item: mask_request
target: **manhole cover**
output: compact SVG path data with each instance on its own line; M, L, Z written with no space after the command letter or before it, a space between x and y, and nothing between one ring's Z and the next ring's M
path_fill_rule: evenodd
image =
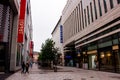
M111 78L115 78L120 79L120 76L110 76Z
M70 70L68 71L57 71L60 72L74 72Z
M81 78L81 80L86 80L86 78Z
M62 79L65 80L73 80L71 79Z
M90 78L94 78L92 75Z

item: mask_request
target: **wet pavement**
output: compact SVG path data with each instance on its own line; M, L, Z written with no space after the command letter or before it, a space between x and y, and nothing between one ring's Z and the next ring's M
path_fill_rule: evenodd
M34 64L32 68L31 68L29 73L23 74L21 74L21 71L19 71L13 74L8 75L7 74L5 78L4 76L4 79L1 77L0 76L0 80L120 80L120 74L116 73L103 72L99 71L87 70L77 68L69 67L60 67L59 65L59 68L57 72L55 72L52 70L46 69L48 70L44 69L38 69L37 65ZM3 75L5 75L4 73Z

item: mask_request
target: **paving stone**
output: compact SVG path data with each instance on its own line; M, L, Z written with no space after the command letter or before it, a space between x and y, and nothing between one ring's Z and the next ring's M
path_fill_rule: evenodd
M57 72L55 72L52 70L46 70L38 69L37 65L34 64L32 69L31 67L30 70L29 75L28 73L26 74L21 74L21 71L15 73L11 75L10 75L4 79L3 80L120 80L120 74L107 72L96 71L90 70L86 70L78 68L68 67L60 67L59 65L59 68ZM1 80L3 79L0 79Z

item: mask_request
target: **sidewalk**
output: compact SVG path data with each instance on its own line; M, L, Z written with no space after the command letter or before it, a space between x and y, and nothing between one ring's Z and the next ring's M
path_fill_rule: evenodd
M59 68L57 72L55 72L52 70L45 70L39 69L38 70L37 65L34 64L32 69L30 69L30 73L28 74L29 73L25 74L21 74L21 73L20 71L16 73L15 73L7 78L3 80L120 80L120 74L105 72L98 71L86 70L81 69L77 68L69 67L63 67L59 66Z

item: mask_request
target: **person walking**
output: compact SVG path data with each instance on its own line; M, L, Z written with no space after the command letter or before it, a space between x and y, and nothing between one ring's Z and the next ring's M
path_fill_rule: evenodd
M26 72L29 73L29 63L27 61L26 65L26 69L25 74Z
M22 69L21 73L24 73L25 71L25 65L24 60L21 65Z

